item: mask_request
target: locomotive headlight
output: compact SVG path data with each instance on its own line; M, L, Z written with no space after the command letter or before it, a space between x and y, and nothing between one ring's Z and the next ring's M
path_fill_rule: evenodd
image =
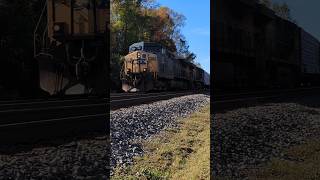
M143 71L146 72L147 70L147 68L144 68Z
M139 52L137 52L137 58L141 58L141 53Z
M54 31L59 31L60 30L60 26L59 25L55 25L54 27Z

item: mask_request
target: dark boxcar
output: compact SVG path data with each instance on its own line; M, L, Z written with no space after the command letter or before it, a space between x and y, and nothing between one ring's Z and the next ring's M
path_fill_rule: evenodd
M271 87L293 87L298 84L299 74L299 27L295 24L289 21L283 19L277 16L273 21L270 33L272 38L272 44L271 59L270 57L267 63L267 67L268 83Z
M271 46L269 34L271 23L274 18L274 12L265 7L258 4L254 1L226 0L215 0L214 10L215 16L213 28L214 26L214 47L213 47L216 59L213 60L213 80L215 89L228 89L257 87L266 86L265 82L267 77L265 76L267 56L270 52Z
M228 0L217 0L215 7L216 14L214 24L214 51L216 59L213 62L213 77L215 89L247 89L285 87L293 87L299 84L299 45L300 41L299 36L299 27L293 23L275 15L274 11L256 2L241 0L232 1Z
M204 88L209 89L210 87L210 74L205 71L204 70L204 75L203 80L204 84Z
M301 84L302 86L315 85L319 85L320 73L320 50L319 52L320 46L319 41L314 37L310 34L301 28L300 29L300 53L301 73Z

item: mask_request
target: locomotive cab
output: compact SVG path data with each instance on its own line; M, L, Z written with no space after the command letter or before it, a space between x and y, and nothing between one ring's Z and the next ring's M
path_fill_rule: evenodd
M108 12L109 0L47 0L44 6L43 11L34 32L34 57L38 60L40 75L40 87L51 95L62 94L60 95L75 94L106 94L107 90L107 60L105 55L107 48L106 46L107 42L107 26L109 13Z
M47 5L48 11L48 23L49 27L48 32L52 40L56 40L61 41L75 39L91 39L96 36L103 35L106 29L107 1L99 0L100 1L94 0L49 0Z
M156 63L156 55L151 53L149 53L142 51L135 51L125 56L123 67L121 74L122 80L122 89L126 92L130 92L147 91L152 89L153 87L153 83L152 79L156 79L157 70Z

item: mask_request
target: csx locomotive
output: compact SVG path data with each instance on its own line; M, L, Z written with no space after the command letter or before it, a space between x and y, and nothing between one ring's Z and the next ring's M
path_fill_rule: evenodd
M204 71L204 70L189 62L183 57L176 56L176 53L171 52L161 45L157 43L147 42L140 42L134 44L129 47L129 54L125 56L123 67L121 72L122 88L125 92L134 92L141 91L145 92L155 90L187 90L208 88L210 84L209 81L209 74Z
M102 95L107 93L107 78L108 74L107 63L107 44L108 40L107 31L107 25L109 17L109 0L46 0L38 23L34 32L34 56L38 62L39 66L40 87L51 95L87 94Z

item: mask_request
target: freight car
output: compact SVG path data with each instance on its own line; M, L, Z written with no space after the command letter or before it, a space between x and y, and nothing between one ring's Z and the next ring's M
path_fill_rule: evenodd
M320 85L320 45L319 40L294 23L276 15L274 11L254 1L244 0L217 0L215 7L216 17L214 20L214 53L216 60L212 62L213 66L215 90L239 90L243 89L247 90L258 89L291 88L305 86ZM242 6L242 8L235 10L235 3Z
M300 30L299 37L300 41L299 56L300 60L301 76L300 81L300 85L302 86L319 85L320 83L320 43L317 39L303 29L301 27Z
M42 13L34 32L34 56L39 65L39 69L40 87L51 95L87 94L102 95L107 93L107 78L108 74L107 65L107 35L107 25L109 17L109 0L47 0L44 5Z
M204 72L203 82L204 84L204 89L210 89L210 74L205 71Z
M177 90L200 89L209 86L207 73L206 75L204 70L187 61L185 58L177 56L175 53L169 51L161 45L157 43L147 42L140 42L134 44L129 47L129 54L125 56L123 67L121 73L122 89L126 92L148 91L157 90ZM207 78L205 82L204 78Z

